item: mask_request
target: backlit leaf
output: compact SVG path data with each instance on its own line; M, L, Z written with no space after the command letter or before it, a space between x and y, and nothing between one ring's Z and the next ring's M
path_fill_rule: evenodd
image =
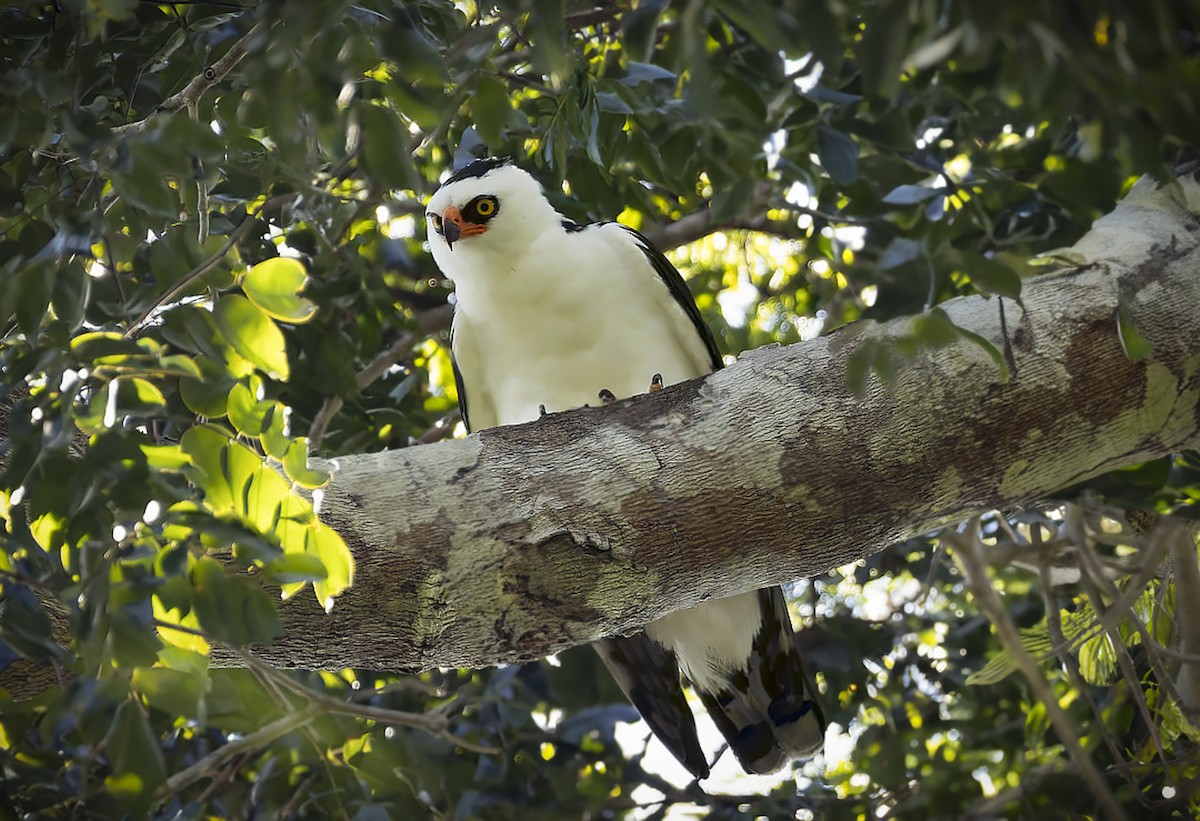
M252 303L273 319L294 324L302 324L312 319L316 313L316 305L299 295L305 284L307 277L304 265L294 258L276 257L257 264L247 272L242 282L243 292Z

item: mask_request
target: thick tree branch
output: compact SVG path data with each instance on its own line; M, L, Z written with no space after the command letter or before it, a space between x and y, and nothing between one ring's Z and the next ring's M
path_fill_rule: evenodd
M1008 382L985 351L967 340L919 355L887 385L872 380L864 397L848 390L846 373L857 349L909 333L909 320L857 325L800 345L754 351L720 373L607 407L575 411L435 445L334 460L335 479L322 495L322 516L342 533L357 556L356 583L327 614L307 595L282 604L286 636L255 655L274 666L423 669L434 666L479 666L536 657L611 633L631 630L672 610L712 598L822 572L903 538L983 510L1028 503L1107 471L1200 443L1200 186L1190 177L1176 186L1144 180L1071 251L1077 268L1027 280L1020 304L1006 299L1003 325L999 300L969 296L942 306L954 322L1011 354ZM1141 334L1153 353L1135 362L1122 348L1121 326Z

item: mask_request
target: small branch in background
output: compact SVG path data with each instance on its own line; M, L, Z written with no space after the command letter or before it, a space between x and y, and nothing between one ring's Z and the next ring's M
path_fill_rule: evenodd
M1173 676L1157 650L1157 643L1147 630L1145 625L1132 609L1132 602L1119 611L1116 624L1126 620L1140 636L1161 690L1178 705L1189 722L1200 726L1200 719L1195 708L1180 696ZM1107 596L1110 601L1121 601L1123 597L1112 581L1105 573L1094 553L1089 549L1081 549L1080 554L1083 561L1085 587L1097 613L1101 615L1106 614L1103 597ZM1142 686L1118 629L1115 625L1107 629L1118 660L1126 674L1131 690L1135 691ZM1168 546L1178 538L1190 539L1183 525L1163 516L1158 524L1159 532ZM1158 744L1157 727L1150 726ZM1165 762L1165 752L1159 747L1160 756ZM1069 506L1068 515L1072 512Z
M386 372L390 367L408 356L416 342L416 334L407 331L387 349L376 356L356 377L356 384L359 391L363 390ZM331 421L344 405L344 401L341 396L333 395L327 397L310 426L308 436L310 452L318 448L326 433Z
M1104 740L1114 763L1120 763L1126 760L1120 745L1107 726L1099 706L1092 695L1091 688L1084 680L1077 660L1073 654L1065 649L1067 642L1063 633L1061 613L1053 593L1054 588L1050 573L1050 555L1042 554L1038 563L1039 581L1044 604L1049 638L1054 645L1065 648L1058 652L1058 659L1071 683L1087 702L1100 729ZM1121 774L1134 794L1143 800L1142 793L1128 770L1121 768ZM1040 529L1034 527L1034 547L1040 540Z
M318 774L315 772L311 772L298 784L292 795L280 811L279 818L284 821L292 816L299 808L302 800L316 779Z
M746 230L773 234L786 238L796 238L802 235L793 221L770 220L766 212L774 208L846 225L870 225L873 220L828 213L787 203L776 206L771 204L775 194L773 183L763 181L757 188L751 201L741 213L722 221L715 220L711 208L691 213L671 223L646 226L641 232L660 249L667 250L691 243L720 230Z
M1151 540L1149 548L1144 555L1143 564L1138 574L1127 584L1125 592L1104 615L1098 619L1098 624L1083 636L1078 636L1074 639L1065 639L1063 644L1052 647L1040 660L1044 660L1052 657L1063 649L1071 649L1072 645L1092 636L1116 627L1124 617L1124 613L1136 602L1152 578L1157 575L1158 568L1168 549L1168 541L1160 536Z
M1106 815L1113 821L1120 821L1127 818L1106 780L1083 748L1076 729L1059 704L1058 699L1038 668L1037 663L1021 643L1020 635L1008 611L1000 600L987 574L987 566L979 533L979 517L972 517L962 533L946 529L939 538L950 545L980 608L989 617L1003 645L1027 680L1035 696L1042 704L1053 727Z
M228 253L239 245L249 234L251 230L259 222L259 217L280 208L284 204L299 196L296 192L276 196L266 201L258 211L253 214L248 214L219 249L198 266L190 271L167 293L154 302L129 328L124 335L129 338L136 337L153 316L160 308L173 302L181 296L195 281L215 268Z
M202 160L196 154L192 158L193 175L197 190L197 216L198 222L197 241L202 246L207 239L209 227L208 204L208 189L205 177L205 171ZM195 122L199 122L198 106L194 100L187 105L190 118Z
M457 410L438 420L415 440L415 444L432 444L450 436L461 419L461 414Z
M400 337L387 349L376 356L356 377L356 383L359 390L363 390L386 373L392 366L408 357L420 339L433 334L448 327L454 311L450 305L441 305L436 308L422 312L417 317L417 332L407 332ZM345 404L341 396L328 396L315 417L308 431L309 450L313 453L320 445L332 420ZM444 434L429 440L434 441L444 438ZM453 422L447 427L453 431ZM421 438L431 434L428 430Z
M477 753L495 755L502 751L498 748L475 744L452 734L449 730L444 707L429 713L412 713L348 701L314 690L293 679L281 671L264 664L248 653L239 650L239 655L247 666L257 674L270 679L277 685L309 701L311 707L319 707L324 712L359 717L383 723L420 729L460 747Z
M1174 566L1174 575L1176 587L1175 606L1175 631L1178 636L1176 646L1179 658L1186 659L1177 674L1175 680L1182 709L1192 722L1196 723L1195 711L1200 710L1200 564L1198 564L1195 540L1191 532L1179 523L1174 523L1175 532L1169 535Z
M216 85L248 54L250 42L267 29L266 22L260 22L231 46L223 56L195 77L180 91L164 100L157 108L143 119L114 128L111 133L115 136L122 136L143 131L162 113L171 113L196 104L204 93Z
M302 710L288 714L246 736L226 743L192 765L169 777L155 792L155 798L160 801L215 773L236 757L262 749L278 739L327 714L327 710L319 704L313 703Z

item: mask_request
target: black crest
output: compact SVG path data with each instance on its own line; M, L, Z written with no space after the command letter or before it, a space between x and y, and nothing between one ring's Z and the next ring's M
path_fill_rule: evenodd
M512 164L512 157L489 157L473 161L455 172L442 183L446 185L466 179L481 177L495 169Z

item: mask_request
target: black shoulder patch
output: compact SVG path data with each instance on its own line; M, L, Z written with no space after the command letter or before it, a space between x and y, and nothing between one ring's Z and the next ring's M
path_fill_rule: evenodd
M453 353L453 341L454 333L452 328L451 333L451 358L452 370L455 382L461 418L468 433L472 432L469 420L467 399L464 381L459 367Z
M692 295L680 274L671 263L643 234L628 226L621 224L622 228L632 235L649 262L693 324L708 352L713 371L723 368L723 360L711 330L702 317Z
M466 179L481 177L497 168L512 164L512 157L505 156L503 157L491 157L475 160L452 174L442 185L446 185Z
M569 218L563 218L561 221L562 228L568 233L573 233L581 231L590 226L581 224Z

